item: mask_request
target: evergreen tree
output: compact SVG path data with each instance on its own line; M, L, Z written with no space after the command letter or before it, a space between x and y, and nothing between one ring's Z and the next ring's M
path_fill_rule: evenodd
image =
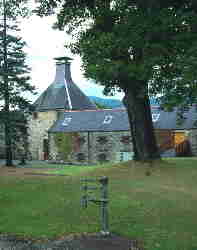
M25 6L26 1L20 0L19 1L13 0L1 0L0 5L1 22L0 25L0 99L2 104L1 107L1 112L0 121L4 124L5 134L6 166L12 166L13 164L12 158L13 146L17 137L16 134L16 120L13 116L14 112L12 111L26 111L30 104L28 100L24 97L24 93L29 92L33 93L35 88L29 84L30 77L28 76L29 72L29 69L25 61L26 55L23 50L25 44L22 40L22 38L18 35L19 29L17 25L17 18L22 16L26 16L27 12L27 8Z
M50 15L57 6L59 11L56 27L62 29L66 26L68 33L73 34L74 41L71 45L72 52L81 55L86 77L94 79L99 83L105 86L105 92L110 93L117 89L123 90L125 94L124 103L127 108L133 141L136 160L152 160L160 157L158 151L154 133L149 100L149 96L160 94L160 98L164 106L169 109L175 106L181 106L190 105L197 100L197 89L196 85L197 73L196 69L197 57L197 20L196 16L197 12L197 0L76 0L39 0L40 4L38 12L41 15Z

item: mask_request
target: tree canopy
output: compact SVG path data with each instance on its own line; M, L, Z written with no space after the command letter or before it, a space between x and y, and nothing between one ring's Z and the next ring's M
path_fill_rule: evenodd
M73 53L79 54L82 59L86 77L95 79L100 84L105 85L105 93L112 93L118 89L124 90L125 96L124 100L128 111L132 131L138 154L141 159L157 158L158 154L153 133L153 125L151 119L150 104L148 100L149 96L154 95L159 96L165 108L170 109L176 106L185 106L197 102L197 89L196 85L197 73L196 67L197 61L197 2L193 0L89 0L39 0L40 4L38 11L39 15L50 15L57 7L57 22L55 26L61 29L65 28L68 33L73 35L73 41L69 46ZM146 145L144 149L142 145Z
M86 76L95 79L99 83L104 85L107 93L115 87L125 88L125 81L120 81L129 75L130 79L129 84L134 84L136 79L149 81L149 94L162 94L162 100L168 105L176 105L188 101L192 102L196 101L197 92L195 81L197 78L196 66L197 62L196 58L197 48L196 44L197 40L197 2L194 0L139 0L132 1L124 0L89 0L80 0L76 1L68 0L63 1L55 0L40 0L39 15L51 14L55 7L61 6L58 14L56 27L62 29L66 27L67 32L75 35L75 41L71 45L72 51L81 55Z

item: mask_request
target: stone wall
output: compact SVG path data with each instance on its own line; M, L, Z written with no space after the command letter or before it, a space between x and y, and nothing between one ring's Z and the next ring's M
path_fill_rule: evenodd
M29 138L29 150L31 154L31 159L34 160L44 160L43 144L43 140L46 139L47 141L48 137L48 130L54 123L57 119L57 116L58 112L56 111L50 111L46 112L35 112L29 119L29 126L28 130Z
M72 144L71 149L67 158L68 161L75 163L90 163L94 164L104 162L117 162L125 160L128 160L132 158L132 144L131 137L129 132L125 131L126 132L91 132L87 133L87 132L80 133L70 134L70 138L72 138L71 143ZM56 141L56 134L50 134L50 159L57 161L65 160L61 158L61 154Z

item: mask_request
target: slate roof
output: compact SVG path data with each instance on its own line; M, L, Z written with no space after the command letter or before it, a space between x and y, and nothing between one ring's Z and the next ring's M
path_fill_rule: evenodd
M152 113L153 119L154 121L154 115L156 119L157 117L157 113L159 116L154 123L154 127L157 129L161 129L180 130L188 130L193 128L197 128L195 121L197 121L197 111L196 106L192 106L189 110L189 111L183 113L184 118L185 118L181 124L177 124L177 109L176 109L172 112L166 112L162 111L158 108L152 108Z
M96 105L92 103L86 95L76 86L71 77L70 66L70 58L66 57L62 57L60 58L56 58L57 62L56 63L56 73L55 78L53 82L41 95L35 102L33 105L35 107L35 111L57 110L62 109L69 110L73 110L96 109Z
M74 132L79 131L83 132L88 131L122 131L129 130L129 127L128 118L126 114L125 110L113 110L109 109L111 110L95 110L89 111L91 110L82 111L64 112L60 118L51 128L49 132Z
M99 131L103 132L112 131L127 131L130 129L129 124L127 113L125 109L110 109L108 110L95 110L75 111L63 112L60 118L54 124L50 129L49 132L88 132ZM184 115L188 118L181 125L177 125L177 115L176 111L172 112L166 112L162 111L157 107L152 107L152 115L155 129L166 129L175 130L190 129L195 128L194 123L197 118L197 114L194 107L191 108L187 114Z

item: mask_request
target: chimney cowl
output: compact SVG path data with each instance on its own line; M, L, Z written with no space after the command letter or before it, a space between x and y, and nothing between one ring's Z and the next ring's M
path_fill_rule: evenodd
M73 59L69 57L65 57L67 56L63 57L59 57L53 58L56 60L56 64L70 64Z

